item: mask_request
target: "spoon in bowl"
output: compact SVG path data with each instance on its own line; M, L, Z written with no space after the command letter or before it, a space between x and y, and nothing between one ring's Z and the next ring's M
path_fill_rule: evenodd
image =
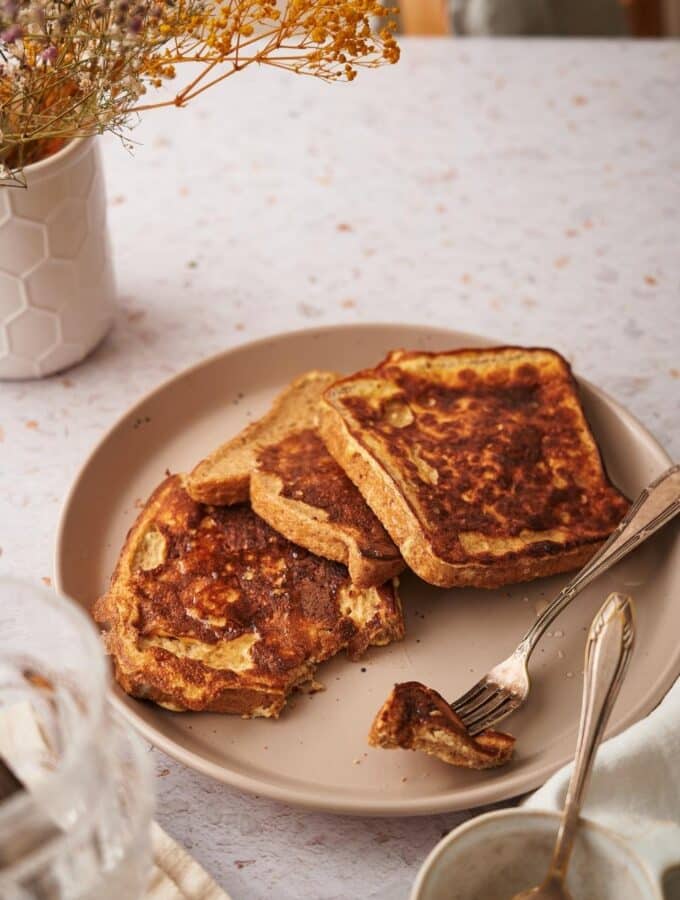
M580 812L589 781L596 753L628 666L634 640L634 621L631 597L618 593L611 593L593 621L586 644L583 697L574 765L567 791L564 809L548 873L541 885L514 895L512 900L573 900L566 884L566 874L579 822Z

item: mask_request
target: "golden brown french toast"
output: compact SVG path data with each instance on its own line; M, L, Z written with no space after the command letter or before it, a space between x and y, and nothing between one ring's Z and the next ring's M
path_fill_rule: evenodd
M250 500L254 510L285 537L316 554L347 565L353 582L362 587L380 585L404 569L404 563L398 550L357 489L330 455L318 434L319 405L323 391L339 377L331 372L311 371L298 378L279 396L266 414L199 464L187 478L187 490L194 500L216 504L228 504Z
M511 735L493 731L485 731L474 737L470 736L462 722L447 702L435 691L418 682L413 681L396 684L390 695L376 715L369 734L369 745L389 749L400 749L420 750L451 765L474 769L487 769L502 765L509 761L513 752L515 740Z
M105 641L113 660L116 680L127 693L153 701L172 710L203 710L252 716L278 716L292 689L312 681L317 665L345 648L353 659L372 645L382 645L403 637L403 619L395 582L362 590L352 585L346 567L314 555L283 538L254 513L248 504L215 507L198 503L188 495L179 476L170 476L155 490L130 531L107 594L95 603L94 618L106 631Z
M580 568L612 532L628 508L628 501L609 483L600 454L581 407L577 387L567 362L553 350L515 347L502 347L434 353L396 351L376 367L338 381L325 390L320 432L330 452L353 481L394 540L408 565L424 580L442 586L494 587Z

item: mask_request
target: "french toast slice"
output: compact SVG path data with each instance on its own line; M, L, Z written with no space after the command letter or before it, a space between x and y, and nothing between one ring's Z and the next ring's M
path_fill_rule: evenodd
M255 514L248 504L215 507L198 503L187 494L179 475L168 477L151 496L128 535L107 594L94 603L93 617L104 628L106 648L113 658L115 678L125 692L171 709L232 713L247 717L277 717L293 689L312 682L317 665L345 648L350 658L357 658L371 645L383 645L403 637L404 625L395 582L362 590L352 584L345 566L314 555L285 539Z
M329 453L315 428L293 432L277 443L262 448L257 454L257 468L251 475L250 493L252 508L273 527L294 542L321 556L347 565L353 583L359 587L368 587L381 584L404 570L404 562L397 548L356 487Z
M628 508L628 500L609 482L596 442L587 423L569 365L557 352L547 349L500 347L435 353L395 351L376 367L338 381L325 390L320 430L327 447L364 496L401 551L408 565L423 579L438 586L496 587L580 568L612 532Z
M256 464L256 454L261 445L274 443L288 435L293 428L302 429L314 427L318 420L320 398L324 390L340 377L336 373L313 370L306 373L296 379L276 398L269 411L259 419L248 426L236 436L223 444L199 463L186 478L186 488L190 496L197 502L218 505L227 505L249 501L250 478Z
M187 478L187 490L194 500L216 504L229 504L249 499L255 512L284 536L315 554L347 565L353 582L361 588L380 585L403 570L404 562L397 548L358 490L328 452L318 433L319 404L323 393L339 376L331 372L311 371L296 379L276 400L267 413L200 463Z
M406 749L422 751L451 765L473 769L486 769L501 766L509 761L513 753L515 738L508 734L492 731L485 731L474 737L470 736L462 722L442 696L419 682L412 681L397 684L377 714L372 724L368 740L371 746L389 749Z

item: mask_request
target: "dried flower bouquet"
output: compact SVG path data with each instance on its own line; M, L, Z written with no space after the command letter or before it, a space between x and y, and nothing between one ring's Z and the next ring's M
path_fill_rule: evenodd
M281 3L259 0L0 0L0 182L22 184L24 166L50 155L73 138L110 131L126 140L139 112L165 105L182 106L210 87L254 63L276 67L329 80L353 80L358 68L396 62L400 55L389 17L397 10L372 0L291 0ZM172 99L154 102L148 91L175 77L183 82ZM377 17L388 22L377 31L372 24ZM182 80L182 71L191 73Z

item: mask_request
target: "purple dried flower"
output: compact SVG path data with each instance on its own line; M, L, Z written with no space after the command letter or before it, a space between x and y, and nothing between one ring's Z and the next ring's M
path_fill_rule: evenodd
M5 0L5 2L2 6L4 12L7 18L11 20L15 18L19 10L19 4L14 0Z
M23 37L23 30L19 24L15 24L7 28L4 32L0 33L0 40L9 45L14 43Z
M141 16L135 16L130 19L128 25L128 29L130 33L135 34L139 34L142 28L143 22Z
M57 47L51 45L46 48L39 54L39 58L42 62L47 63L53 63L56 61L58 54Z

